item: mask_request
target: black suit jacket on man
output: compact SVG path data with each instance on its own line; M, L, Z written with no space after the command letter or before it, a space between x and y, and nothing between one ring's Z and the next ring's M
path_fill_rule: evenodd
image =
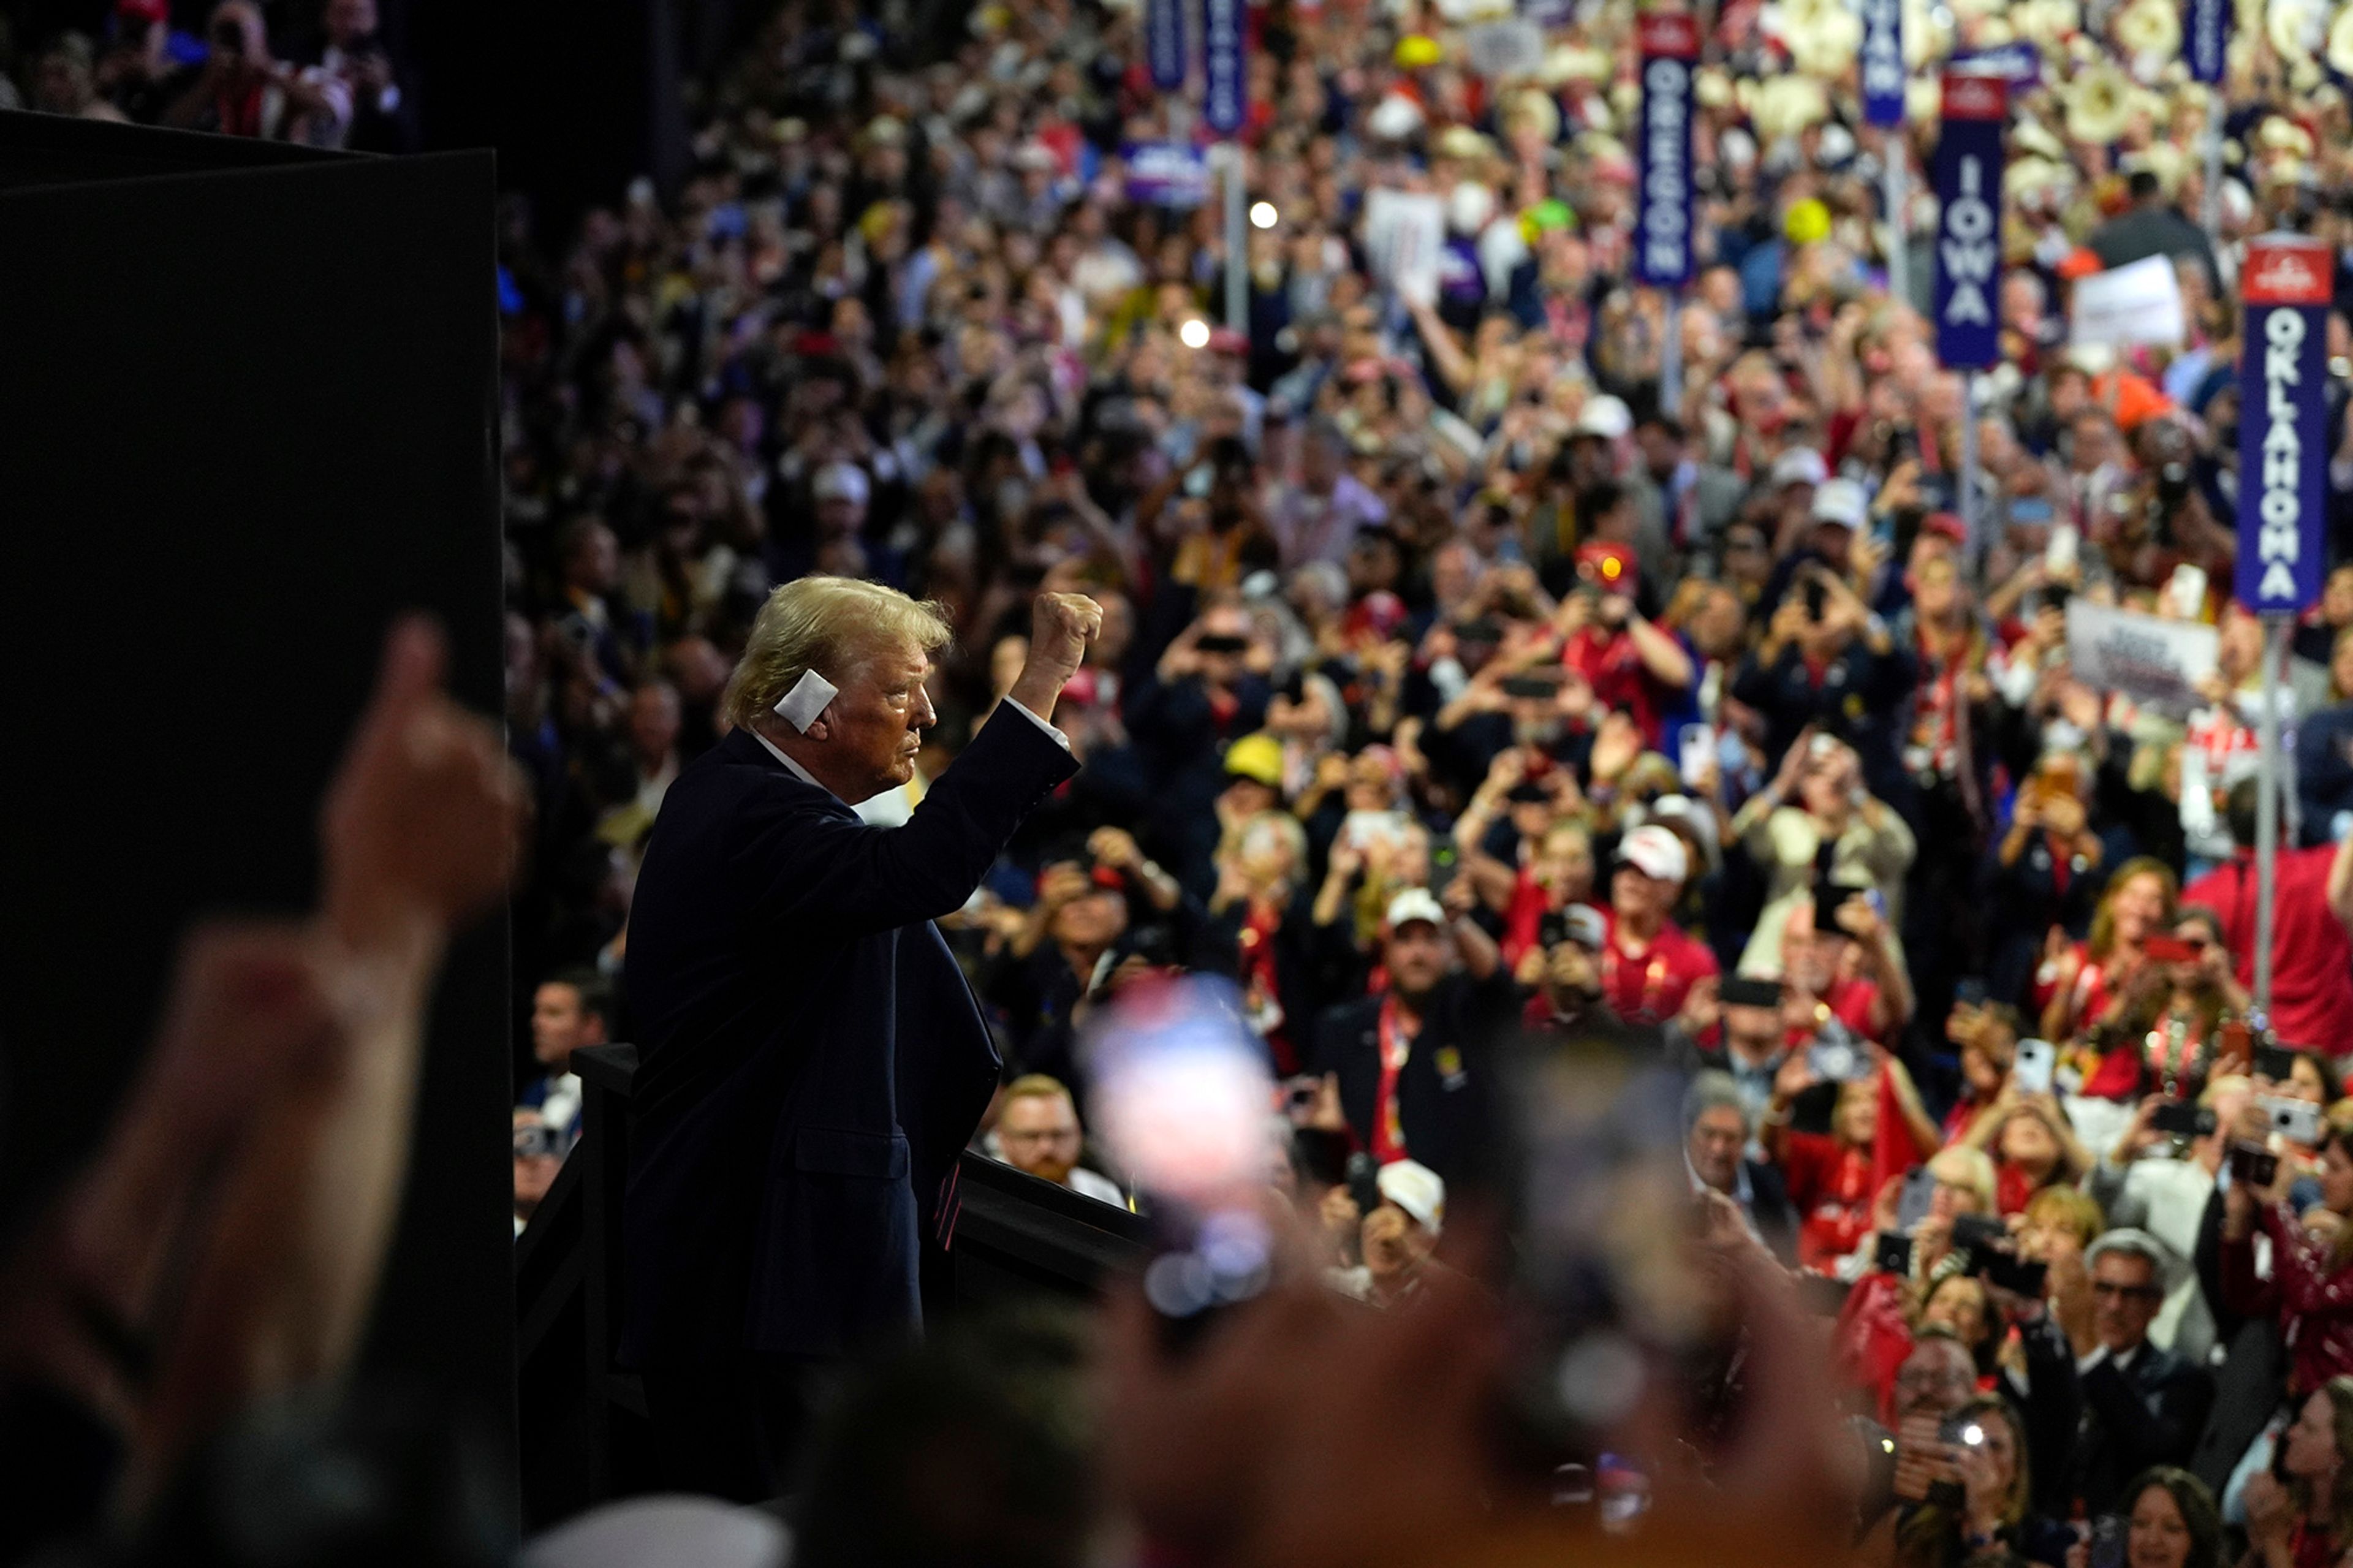
M2082 1499L2087 1518L2111 1511L2122 1501L2121 1489L2138 1471L2154 1465L2184 1466L2189 1461L2214 1401L2214 1384L2206 1371L2153 1344L2144 1344L2123 1370L2108 1358L2077 1377L2083 1407L2073 1462L2074 1497Z
M1795 1267L1798 1235L1802 1220L1788 1194L1786 1184L1778 1168L1767 1163L1743 1160L1750 1195L1746 1212L1766 1247L1787 1266Z
M1024 816L1077 765L1039 725L1008 710L989 720L901 828L871 828L829 792L799 779L747 731L733 732L670 786L649 843L633 904L625 979L641 1047L624 1218L624 1363L670 1370L723 1363L746 1352L811 1358L836 1355L863 1339L920 1325L920 1252L936 1237L940 1187L985 1110L999 1065L977 1005L933 919L960 908Z
M1493 1110L1494 1046L1512 1023L1521 994L1501 972L1484 983L1458 973L1441 979L1424 1013L1421 1030L1410 1044L1398 1079L1398 1117L1409 1155L1452 1184L1488 1175L1482 1161L1493 1143L1489 1121ZM1335 1074L1343 1111L1360 1145L1370 1149L1381 1074L1378 1019L1383 999L1377 994L1328 1009L1317 1026L1311 1071Z

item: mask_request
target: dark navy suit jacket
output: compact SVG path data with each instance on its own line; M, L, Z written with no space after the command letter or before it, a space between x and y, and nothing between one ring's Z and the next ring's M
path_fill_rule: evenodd
M723 1363L745 1352L831 1357L864 1340L920 1326L920 1249L936 1237L941 1188L996 1086L998 1061L978 1008L933 919L961 907L1026 814L1077 765L1050 735L1018 711L989 720L900 828L870 827L829 792L799 779L748 731L737 731L682 773L668 791L645 856L632 906L625 978L642 1056L632 1106L623 1251L623 1363L667 1370Z

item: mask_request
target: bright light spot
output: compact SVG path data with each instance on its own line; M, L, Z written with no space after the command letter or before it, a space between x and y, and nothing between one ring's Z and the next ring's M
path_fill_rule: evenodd
M1206 321L1198 318L1184 321L1177 334L1186 347L1198 350L1206 346L1210 337L1210 331Z
M1254 227L1261 229L1271 229L1276 226L1278 219L1277 210L1271 203L1261 201L1252 205L1250 210L1250 219Z

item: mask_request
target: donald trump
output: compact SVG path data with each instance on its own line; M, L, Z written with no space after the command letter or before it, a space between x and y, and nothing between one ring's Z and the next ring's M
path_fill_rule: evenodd
M722 703L732 732L681 774L665 797L645 854L631 915L625 983L640 1047L624 1217L622 1362L640 1369L664 1483L751 1500L774 1495L802 1418L806 1372L866 1341L919 1330L921 1262L954 1219L944 1184L993 1092L998 1064L979 1012L933 920L963 905L1026 814L1077 769L1052 711L1102 622L1094 602L1071 594L1038 597L1027 661L1004 700L900 828L869 826L851 807L911 778L923 731L936 721L924 683L951 633L938 608L864 581L813 575L778 588L761 611Z

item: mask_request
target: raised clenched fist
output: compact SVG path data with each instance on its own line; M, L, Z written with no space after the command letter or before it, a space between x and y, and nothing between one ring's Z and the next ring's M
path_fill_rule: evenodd
M1043 593L1033 603L1032 632L1025 663L1009 696L1039 717L1049 719L1062 687L1080 669L1088 644L1100 634L1103 612L1094 600L1079 594Z

